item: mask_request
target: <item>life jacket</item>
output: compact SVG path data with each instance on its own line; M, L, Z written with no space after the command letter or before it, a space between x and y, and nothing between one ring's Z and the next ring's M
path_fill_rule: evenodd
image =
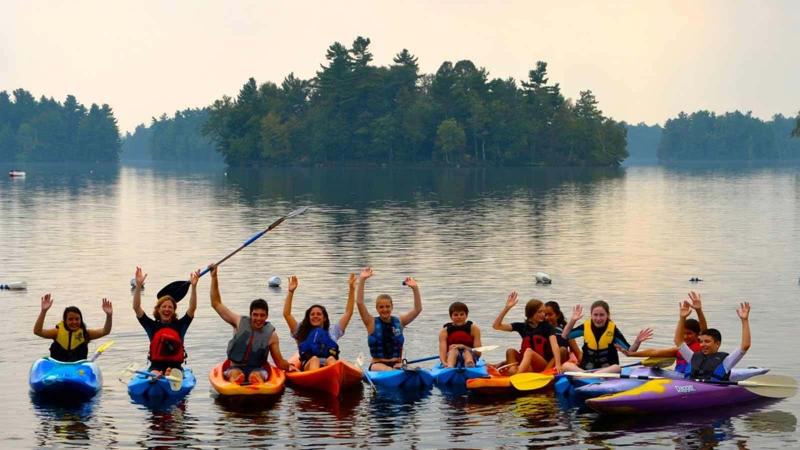
M64 362L72 362L82 360L88 358L88 332L84 326L75 331L69 331L63 321L56 324L57 335L50 347L50 357L56 360Z
M250 317L246 316L241 316L238 326L234 335L228 343L227 354L229 360L238 365L245 365L248 367L261 367L267 364L267 359L270 339L275 330L274 326L270 322L266 322L264 326L261 330L252 330Z
M725 369L723 363L728 354L724 352L718 352L707 356L699 351L693 354L690 367L689 378L694 379L721 381L725 381L729 379L729 374Z
M448 348L450 345L457 344L464 345L471 348L474 344L474 338L471 334L472 325L472 321L468 321L464 324L459 326L452 323L448 323L443 326L447 329L447 342Z
M676 353L676 359L675 370L684 374L687 374L691 371L689 362L684 359L679 350ZM687 346L695 353L700 351L701 347L699 341L695 341Z
M337 360L339 356L339 347L336 341L331 338L329 332L321 327L314 327L308 334L305 340L298 344L298 350L300 354L300 359L304 362L315 356L323 359L332 356Z
M529 348L536 352L544 358L547 359L548 354L549 338L534 333L530 333L522 339L520 350L520 354L523 355L525 351ZM534 330L539 327L532 327L529 323L525 323L529 330Z
M399 358L402 356L402 352L404 341L402 326L398 317L392 316L389 324L384 323L379 317L374 317L374 330L368 337L368 342L371 356L376 359L388 359Z
M616 327L613 321L609 320L605 330L598 341L593 333L591 320L584 321L584 334L583 357L581 363L581 367L586 370L590 370L609 366L618 363L619 359L616 350L613 345L614 336Z
M171 363L182 364L186 356L184 346L182 340L178 331L167 325L165 325L155 332L150 343L149 358L152 363Z

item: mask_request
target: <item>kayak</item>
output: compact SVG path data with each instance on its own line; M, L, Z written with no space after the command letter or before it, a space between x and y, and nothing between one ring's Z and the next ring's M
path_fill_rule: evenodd
M363 375L363 370L353 364L340 360L334 363L314 370L291 372L286 373L286 377L289 383L294 387L298 389L320 391L337 397L341 391L355 387L360 386Z
M283 371L271 365L268 366L269 377L264 383L252 384L239 384L233 383L224 378L224 371L230 366L230 362L226 360L212 368L209 374L209 380L213 389L221 396L275 396L279 395L283 392L286 379Z
M441 362L429 370L436 384L442 386L466 386L466 381L474 378L489 377L486 363L483 359L479 359L474 367L469 368L467 367L445 368Z
M35 361L30 370L29 382L32 393L50 400L62 400L83 401L94 397L100 390L102 386L102 375L98 366L93 362L86 360L74 362L63 362L46 357Z
M576 394L585 399L596 397L602 395L612 394L629 390L644 384L647 380L627 379L606 379L606 380L582 386L575 389ZM654 376L675 379L685 379L684 374L676 371L645 367L638 367L630 372L631 375L642 376ZM766 368L749 367L751 368L734 368L731 373L730 380L735 381L743 380L755 376L765 374L770 370Z
M386 390L392 389L412 392L426 389L432 387L434 380L433 376L430 371L419 368L406 368L381 371L364 371L364 379L369 382L370 380L378 389L382 388Z
M161 377L156 378L139 373L135 374L128 384L128 392L131 398L134 402L148 405L158 405L176 403L188 395L191 390L196 386L196 378L190 368L184 368L182 382L179 390L173 390L170 382L167 378Z
M511 384L510 377L506 371L497 369L491 366L487 366L488 377L474 378L466 380L466 386L469 391L479 394L488 395L508 395L528 393L533 391L522 391L518 390ZM537 372L543 375L555 375L556 369L552 368L542 372ZM536 391L551 387L553 383L548 384L536 390Z
M641 385L629 390L614 394L606 395L587 400L586 404L595 411L605 414L660 414L668 412L681 412L700 409L707 410L711 408L728 406L763 398L741 386L735 385L725 385L706 383L689 380L665 379L649 380Z

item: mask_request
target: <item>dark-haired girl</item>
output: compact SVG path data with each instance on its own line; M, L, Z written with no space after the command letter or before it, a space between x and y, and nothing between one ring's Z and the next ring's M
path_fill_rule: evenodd
M567 340L562 335L563 329L566 325L566 320L558 302L554 301L547 301L544 305L545 320L556 329L556 337L559 347L561 355L561 361L567 361L570 357L570 350L579 361L581 358L581 351L575 340Z
M353 314L355 299L355 274L351 273L349 277L349 289L347 302L344 313L337 324L331 327L328 312L324 306L317 304L312 305L306 311L303 319L299 324L291 312L293 295L300 282L296 276L289 276L288 292L285 301L283 315L298 345L298 350L300 359L298 368L303 371L316 369L339 360L339 347L337 342L344 334Z
M44 320L47 312L54 303L50 293L41 298L41 311L35 323L33 331L35 335L48 339L52 338L53 342L50 347L50 358L64 362L73 362L88 359L88 342L100 338L109 334L112 326L112 303L105 298L102 299L102 310L107 314L103 329L88 329L83 320L81 310L73 305L64 309L61 321L52 329L43 329Z
M542 301L535 299L529 300L525 306L525 322L504 323L504 317L518 302L518 293L514 291L509 294L504 308L494 321L493 326L495 330L519 333L522 339L520 350L509 348L506 352L506 360L501 364L510 366L507 371L509 375L526 372L538 372L553 367L560 372L562 360L557 341L555 328L545 320L545 308Z

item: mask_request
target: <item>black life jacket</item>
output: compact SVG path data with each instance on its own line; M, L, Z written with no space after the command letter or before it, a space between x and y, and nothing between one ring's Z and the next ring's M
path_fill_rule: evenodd
M690 366L689 378L693 379L723 381L727 381L730 375L725 369L723 363L728 354L724 352L718 352L707 356L699 351L694 353L691 359Z

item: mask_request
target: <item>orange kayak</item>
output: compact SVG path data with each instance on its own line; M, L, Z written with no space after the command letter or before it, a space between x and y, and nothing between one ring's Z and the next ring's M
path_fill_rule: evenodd
M466 388L473 392L489 395L506 394L512 394L523 393L512 386L510 378L505 371L499 371L494 367L488 366L489 378L479 378L467 379ZM553 368L539 373L545 375L555 375L556 371ZM543 387L544 388L551 386L553 382ZM527 393L532 391L524 391Z
M304 389L324 392L337 397L341 391L360 385L363 375L363 370L350 363L340 360L333 364L312 370L300 372L290 372L286 373L286 378L291 385L299 389Z
M253 396L257 395L268 396L275 396L281 394L284 389L286 378L283 371L274 366L269 365L269 377L266 382L257 384L245 384L241 385L228 381L223 375L227 361L225 361L213 367L209 374L209 380L213 389L222 396Z

